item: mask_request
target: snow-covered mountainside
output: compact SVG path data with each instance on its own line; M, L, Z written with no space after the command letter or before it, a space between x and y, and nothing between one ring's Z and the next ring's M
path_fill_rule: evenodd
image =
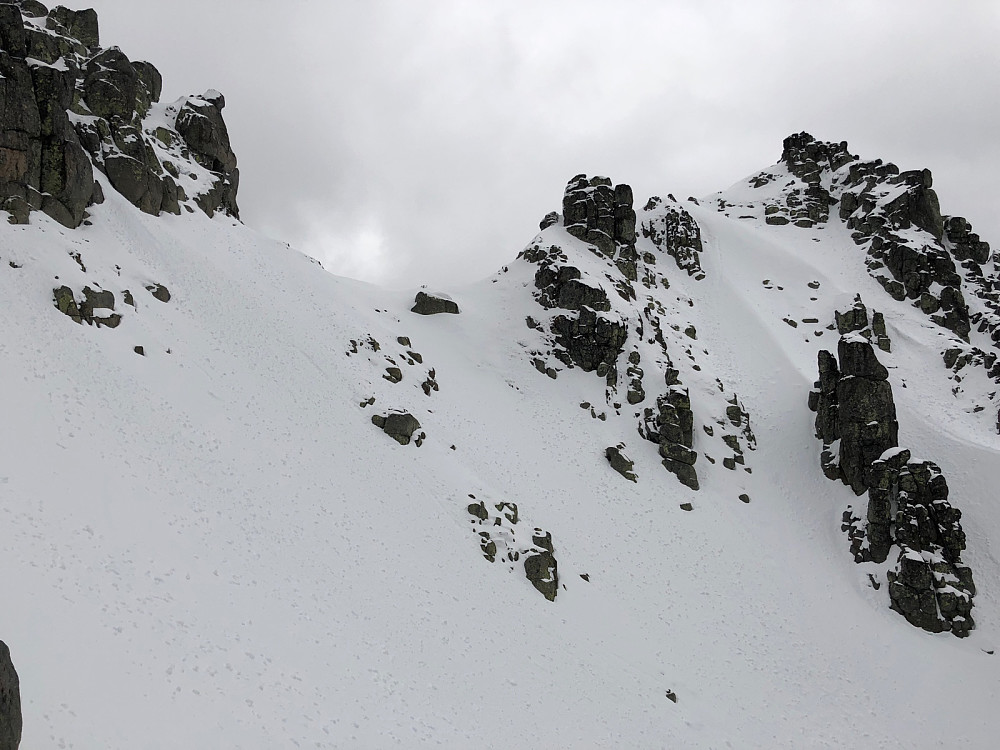
M139 71L151 69L98 46L97 20L26 0L0 7L0 186L11 223L0 222L0 296L10 314L0 338L0 636L19 675L24 747L388 747L993 747L998 731L1000 608L998 378L998 260L964 219L942 215L927 172L905 172L801 133L786 139L779 163L703 200L652 197L635 202L630 187L599 177L575 176L535 237L492 277L461 289L389 291L330 275L307 256L245 228L236 218L236 166L215 92L161 107ZM118 113L100 114L101 79L134 79L140 82ZM5 740L10 673L0 662L0 748ZM32 159L56 143L73 171ZM67 95L52 101L39 83L59 78ZM137 193L114 162L130 165L147 191ZM65 192L67 176L82 171L93 186ZM60 52L49 60L31 51L48 45Z

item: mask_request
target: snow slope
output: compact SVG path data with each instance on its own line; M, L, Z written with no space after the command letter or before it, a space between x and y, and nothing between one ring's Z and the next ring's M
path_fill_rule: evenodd
M692 493L661 467L654 444L639 439L632 413L606 405L602 379L566 368L554 380L536 371L527 352L539 343L524 317L540 313L531 295L534 266L520 259L487 280L450 293L463 312L425 317L410 313L414 292L391 292L330 275L303 255L221 216L146 216L104 183L106 203L92 208L92 225L71 231L36 213L27 227L0 225L0 293L9 315L0 336L0 529L0 631L19 670L25 716L22 748L333 747L834 748L993 747L1000 725L997 644L1000 517L992 492L1000 483L999 439L982 415L956 407L935 343L938 330L907 303L895 303L866 272L846 229L777 227L688 205L703 232L705 280L693 281L660 252L659 267L672 283L657 298L697 329L697 368L682 362L697 420L714 404L717 377L749 410L757 442L746 473L699 462L702 489ZM839 524L853 492L823 477L806 396L816 375L816 351L837 345L826 324L859 293L887 316L894 352L881 358L890 370L904 445L943 467L970 540L965 559L976 571L976 630L965 640L915 630L868 583L886 567L854 564ZM554 603L536 593L518 565L484 561L467 506L471 495L488 503L517 502L521 528L551 531L562 585ZM89 284L136 298L116 330L76 324L52 306L52 289ZM414 413L427 436L421 447L398 445L371 424L371 414L396 407ZM557 225L543 231L583 269L599 273L604 262ZM639 479L629 483L608 467L603 448L625 441ZM389 355L404 373L398 385L383 378ZM143 287L165 284L172 299L160 303ZM420 385L432 369L440 390L425 395ZM696 424L698 450L710 456L713 445Z

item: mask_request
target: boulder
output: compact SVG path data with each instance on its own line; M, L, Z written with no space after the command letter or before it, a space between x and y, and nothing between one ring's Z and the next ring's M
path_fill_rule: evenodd
M539 229L543 230L558 223L560 218L558 213L553 211L545 215L539 225Z
M236 169L237 159L231 148L228 131L222 116L225 100L221 94L215 91L209 91L199 97L190 96L178 112L176 120L176 128L198 161L209 170L221 174L227 174Z
M414 306L411 308L411 312L423 315L429 315L445 313L456 314L460 313L458 305L452 300L444 296L428 294L422 291L416 294Z
M85 63L83 85L85 102L90 110L95 116L109 120L114 117L118 117L125 123L131 123L137 111L143 116L149 105L149 97L135 69L127 57L115 46L97 54Z
M531 539L536 547L525 553L524 568L526 577L538 591L550 601L554 601L557 595L559 582L557 568L557 562L554 556L554 550L550 533L537 529Z
M384 416L373 414L372 423L381 428L384 432L402 445L409 444L413 435L420 427L419 421L411 414L404 412L394 412Z
M634 462L627 457L622 451L625 445L621 444L617 446L608 447L604 453L612 469L613 469L627 479L634 482L638 480L633 470Z
M162 90L162 77L158 70L151 63L144 61L134 61L132 66L138 76L140 81L146 90L150 101L155 103L159 101Z
M96 11L92 9L86 9L78 11L74 11L62 6L55 6L48 16L58 21L69 34L88 48L93 49L99 48L99 25Z
M153 215L158 215L163 204L164 192L164 182L141 161L123 154L106 157L105 162L107 176L113 187L134 205L144 212Z

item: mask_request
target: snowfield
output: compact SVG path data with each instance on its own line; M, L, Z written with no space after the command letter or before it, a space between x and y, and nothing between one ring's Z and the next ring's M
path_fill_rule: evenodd
M694 409L700 492L689 491L661 466L655 445L638 436L632 408L607 405L602 379L576 368L547 377L530 364L537 337L524 318L545 314L532 298L534 266L520 259L480 283L449 291L462 314L421 316L409 312L416 290L390 291L331 275L305 256L222 215L142 215L100 177L107 201L90 209L93 224L69 231L37 212L26 227L0 224L0 296L9 314L0 341L0 631L21 677L25 750L48 748L512 748L835 748L994 747L1000 730L1000 561L999 459L994 411L975 412L940 362L940 329L907 302L894 302L868 274L848 231L836 220L823 229L774 226L686 203L703 232L705 280L695 282L644 239L672 286L654 291L680 326L695 325L694 360L677 357ZM884 565L854 563L840 525L845 507L865 501L822 475L808 400L819 348L836 349L837 333L825 328L858 294L885 315L893 352L878 355L889 370L900 424L900 445L941 465L969 540L963 558L976 573L975 629L967 639L917 630L888 608ZM536 527L552 533L561 586L554 603L535 592L518 563L484 560L468 504L517 503L520 535ZM718 401L717 378L746 405L757 441L744 472L705 462L713 446L701 428ZM53 287L112 290L122 321L115 329L75 324L53 306ZM421 446L398 444L372 425L371 415L405 408L427 434ZM557 225L542 232L586 272L601 273L605 262ZM603 450L621 441L635 464L637 483L611 470ZM385 379L386 355L402 370L402 382ZM169 288L169 302L154 299L146 286ZM426 396L421 386L432 371L439 388Z

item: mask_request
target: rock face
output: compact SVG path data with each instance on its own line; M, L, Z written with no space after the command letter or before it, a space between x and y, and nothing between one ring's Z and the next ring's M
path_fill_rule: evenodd
M579 368L604 380L607 406L617 412L655 400L655 405L633 411L640 436L657 444L663 466L689 488L698 489L696 437L691 403L674 357L681 357L697 371L696 358L708 350L695 350L696 327L680 318L695 301L677 296L678 307L670 312L654 290L671 288L661 260L668 254L681 270L699 280L705 277L700 264L701 232L693 217L671 197L669 204L655 197L645 205L640 223L633 208L632 189L626 185L615 185L609 178L576 175L565 188L561 226L558 214L548 214L540 225L542 232L518 259L534 265L534 298L543 310L544 323L528 315L526 325L539 334L538 348L527 348L530 361L537 370L555 380L562 368ZM717 426L704 425L705 441L719 441L726 469L746 468L744 451L755 448L748 416L734 395L723 396L724 385L718 380L719 392L708 399L718 401L712 420ZM614 469L630 480L635 475L620 446L603 449ZM650 243L641 255L637 250L637 223ZM607 419L588 402L581 405L596 419ZM567 249L579 254L571 264ZM586 243L581 252L573 237Z
M852 307L845 312L835 311L835 322L838 332L842 335L855 332L860 333L867 340L884 352L891 352L891 341L887 333L884 317L880 312L874 311L870 323L867 309L861 299L860 295L857 295Z
M597 176L588 179L586 175L580 174L571 179L566 188L563 200L563 221L567 232L595 246L608 257L613 257L619 244L634 245L635 240L636 214L632 207L633 199L631 187L625 184L614 186L609 178Z
M4 642L0 640L0 750L17 750L20 744L22 732L22 717L19 682L19 678L11 660L9 648Z
M519 512L517 503L505 501L493 504L479 501L467 505L467 511L472 517L471 522L477 535L483 556L491 563L499 561L508 565L519 562L523 558L522 566L526 577L538 591L550 601L554 601L558 592L559 580L551 533L536 527L532 532L530 545L519 541Z
M649 408L645 409L645 435L647 439L658 444L664 468L676 475L681 483L693 490L699 490L697 473L694 467L698 455L693 449L693 430L694 418L687 389L679 384L673 384L667 392L657 398L655 411Z
M210 215L220 209L238 218L236 199L238 172L220 112L225 100L217 92L183 100L165 115L174 117L174 128L159 127L154 135L143 122L159 98L162 83L159 72L149 62L131 61L117 48L100 48L98 18L93 10L74 11L59 6L50 12L40 3L25 0L0 6L0 209L6 210L14 223L27 223L31 211L40 210L70 229L83 223L88 206L102 202L104 195L94 178L95 169L105 174L114 188L145 213L180 213L180 204L189 198L177 181L184 161L196 160L208 171L210 187L194 197L197 205ZM24 18L43 19L45 24L25 23ZM173 161L164 159L164 146L169 147Z
M864 520L845 514L845 530L849 531L856 561L882 563L890 556L893 545L898 547L897 563L888 574L891 607L903 614L911 624L932 632L948 631L963 637L974 627L971 611L975 588L971 569L963 564L960 556L966 545L960 511L949 504L947 483L938 466L931 461L911 461L910 451L898 448L898 428L887 372L858 326L867 325L867 314L859 301L849 313L837 315L838 324L852 331L842 336L838 347L839 363L827 350L819 353L820 378L809 402L816 412L816 434L823 440L822 463L824 472L830 479L843 479L857 495L868 491L868 505Z
M706 278L700 262L700 254L703 249L700 228L691 215L675 201L664 203L661 198L653 196L644 208L644 214L648 214L649 218L644 218L641 225L642 235L650 239L656 246L669 254L674 260L679 268L699 280Z
M860 495L867 489L865 474L872 463L887 450L897 446L898 426L887 370L879 362L870 343L859 332L843 335L838 345L839 364L830 352L824 350L819 353L819 373L818 390L812 400L816 408L816 434L823 442L823 469L828 477L841 479Z
M411 312L423 315L431 315L444 313L453 314L460 314L459 306L452 300L442 296L432 295L421 291L416 294L414 306L411 308Z

